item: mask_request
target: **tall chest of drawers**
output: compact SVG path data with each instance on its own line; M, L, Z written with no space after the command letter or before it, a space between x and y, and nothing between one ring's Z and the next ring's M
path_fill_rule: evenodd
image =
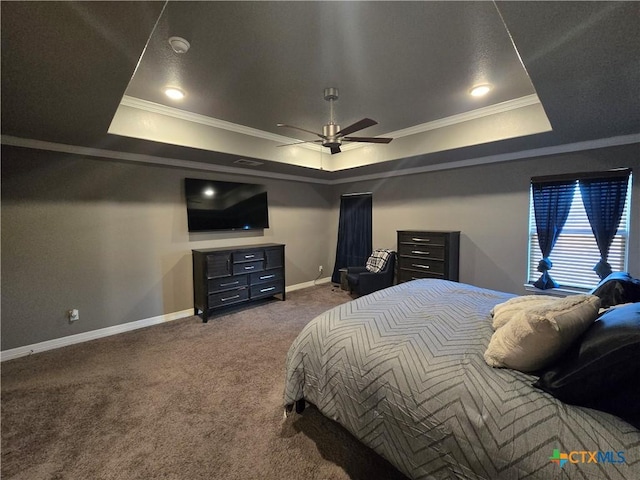
M459 281L459 247L460 231L413 231L403 230L397 232L397 245L398 259L397 282L401 283L419 278L436 278L455 281Z
M205 323L214 311L227 306L265 298L280 294L285 301L284 244L263 244L232 248L220 248L193 250L194 312L196 316L202 312L202 318Z

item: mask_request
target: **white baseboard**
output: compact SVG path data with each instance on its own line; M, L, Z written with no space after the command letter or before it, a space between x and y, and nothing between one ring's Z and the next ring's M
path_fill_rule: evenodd
M325 277L325 278L293 285L286 287L286 292L289 292L306 288L311 287L316 285L330 283L332 277Z
M73 335L63 337L34 344L7 350L0 352L0 362L4 361L71 345L101 338L126 332L175 320L193 315L193 308L181 311L167 314L95 330Z
M194 310L191 308L189 309L140 320L63 337L7 350L0 352L0 363L9 360L67 346L97 339L167 322L194 315ZM319 280L302 283L286 287L286 292L298 290L316 285L330 282L330 276Z

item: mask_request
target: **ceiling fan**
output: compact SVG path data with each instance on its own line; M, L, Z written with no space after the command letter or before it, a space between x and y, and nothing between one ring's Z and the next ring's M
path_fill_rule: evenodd
M276 126L296 129L302 131L318 136L321 140L298 142L290 145L313 142L316 143L321 143L323 147L328 147L333 155L341 152L340 146L343 142L361 142L387 144L391 142L394 138L372 137L357 137L351 136L351 134L377 124L375 120L365 118L345 128L341 129L339 125L335 124L333 112L333 102L338 99L338 89L333 87L324 89L324 99L330 103L330 122L322 127L322 134L287 124L278 123ZM288 145L279 145L283 147Z

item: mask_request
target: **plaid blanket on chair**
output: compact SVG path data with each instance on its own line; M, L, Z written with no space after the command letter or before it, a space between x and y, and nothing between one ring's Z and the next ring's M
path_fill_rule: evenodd
M389 249L375 249L372 253L368 259L365 267L369 271L374 273L378 273L384 269L391 253L393 251Z

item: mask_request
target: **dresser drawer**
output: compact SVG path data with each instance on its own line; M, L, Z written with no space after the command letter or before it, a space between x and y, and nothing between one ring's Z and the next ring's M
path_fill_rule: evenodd
M399 234L399 244L398 248L401 249L408 246L410 248L414 246L432 245L445 246L445 235L431 232L403 232Z
M208 282L208 292L213 293L245 286L249 283L247 281L248 277L245 275L239 275L239 276L220 278L210 279Z
M234 263L249 261L264 260L264 250L260 249L261 250L255 249L257 250L250 250L239 252L234 252L232 257Z
M209 295L209 308L214 308L222 306L227 305L238 303L249 299L249 291L246 287L241 289L233 290L217 293Z
M263 271L263 260L258 260L260 261L255 261L239 263L233 263L233 273L234 275L250 273L257 271Z
M255 285L251 285L251 298L266 297L282 293L284 292L284 285L282 281L275 281L277 282L272 282Z
M279 270L268 270L251 274L250 276L251 280L250 281L251 285L264 283L267 282L274 282L283 279L283 272L280 268Z

